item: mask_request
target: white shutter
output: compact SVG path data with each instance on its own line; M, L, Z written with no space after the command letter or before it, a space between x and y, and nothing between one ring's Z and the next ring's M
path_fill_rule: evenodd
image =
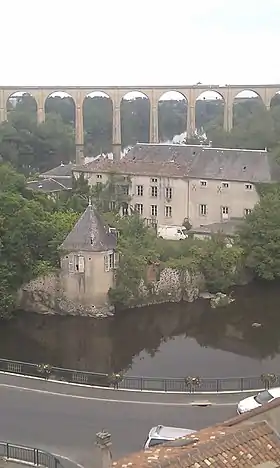
M104 269L107 273L109 270L109 255L107 254L105 254L104 259Z
M69 272L72 273L74 272L74 259L73 255L70 255L69 258L69 265L68 263L69 268Z
M118 268L119 264L119 254L118 252L114 252L114 268Z
M83 256L79 256L78 258L79 272L84 273L85 269L85 258Z

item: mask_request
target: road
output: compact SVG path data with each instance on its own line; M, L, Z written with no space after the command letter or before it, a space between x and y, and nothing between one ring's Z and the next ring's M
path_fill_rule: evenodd
M117 459L128 453L141 449L148 431L152 426L160 424L199 429L223 420L235 415L235 406L231 404L234 400L228 401L220 400L226 406L198 407L188 406L184 395L174 395L170 398L164 395L136 394L125 392L96 390L85 388L32 380L4 375L0 375L0 440L7 440L16 443L39 447L48 451L68 457L88 468L96 467L99 461L99 450L94 446L95 434L103 428L112 434L112 445L113 458ZM114 401L121 397L125 401ZM206 398L196 398L201 400Z

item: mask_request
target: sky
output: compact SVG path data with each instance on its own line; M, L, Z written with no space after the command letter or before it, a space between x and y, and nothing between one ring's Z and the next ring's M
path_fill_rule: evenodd
M280 67L278 63L278 50L280 43L280 0L154 0L66 0L1 0L1 22L0 35L1 51L0 86L65 85L105 86L116 85L190 85L199 82L206 84L269 84L280 83Z

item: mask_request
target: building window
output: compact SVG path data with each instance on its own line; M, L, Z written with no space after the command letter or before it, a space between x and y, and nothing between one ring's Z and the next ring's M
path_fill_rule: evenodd
M143 185L138 185L137 184L136 189L137 196L143 196Z
M172 198L172 188L170 187L166 187L165 190L165 194L166 198L171 200Z
M69 262L68 264L69 268L69 272L74 273L75 269L74 268L74 258L72 254L69 258Z
M172 207L170 206L165 206L165 217L172 217Z
M136 204L135 205L135 209L141 216L143 213L143 204L138 203Z
M97 174L97 179L102 179L102 175L101 174Z
M222 188L229 188L229 183L225 182L222 183Z
M158 195L158 187L156 186L152 186L151 189L151 196L153 197L157 197Z
M222 206L221 209L223 215L228 215L229 213L229 207L227 206Z
M124 202L122 205L122 216L128 216L129 212L129 208L128 203Z
M129 186L125 185L123 185L122 188L123 194L127 196L129 195Z
M246 208L244 210L244 214L245 216L249 215L252 211L252 209Z
M207 186L207 182L205 181L200 181L200 186L202 187L206 187Z
M252 190L252 184L245 184L245 189L248 190Z
M110 211L114 211L116 208L116 202L114 201L110 201L109 204L109 209Z
M151 216L157 216L158 214L158 209L157 205L151 205Z
M207 214L207 205L205 204L200 204L199 207L199 212L200 216L206 216Z
M82 256L75 256L74 258L74 262L71 262L73 264L75 272L84 273L85 269L85 258ZM69 264L69 269L71 272L70 267L70 261ZM72 264L71 267L72 269Z
M111 252L106 253L104 257L104 270L107 272L113 269L114 269L114 264L115 266L114 259L114 254L111 250Z
M151 178L151 183L157 183L158 181L158 179L156 178Z

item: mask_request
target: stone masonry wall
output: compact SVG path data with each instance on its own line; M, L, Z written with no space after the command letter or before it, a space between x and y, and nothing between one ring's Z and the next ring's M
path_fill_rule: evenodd
M203 275L196 274L192 275L187 271L180 271L170 268L165 268L160 273L159 279L152 281L147 284L142 280L139 287L139 296L137 302L137 307L145 305L169 302L179 302L182 300L188 302L192 302L198 298L200 293L204 288L204 280Z
M97 307L93 305L88 307L82 305L66 298L62 289L60 279L59 272L42 277L40 277L23 286L18 293L18 307L29 312L34 312L42 314L55 315L53 314L65 315L88 316L96 318L103 318L113 315L112 308L110 305L102 307Z
M113 309L109 304L103 307L99 307L93 306L87 307L66 298L62 289L60 279L59 273L55 274L56 273L35 279L22 287L18 295L18 307L24 310L42 314L55 315L53 314L65 315L88 316L96 318L103 318L113 315ZM200 292L204 287L203 275L192 275L187 271L182 272L170 268L166 268L160 272L159 279L156 281L156 275L149 279L148 284L145 284L144 280L140 282L138 298L132 298L131 307L139 307L152 304L156 304L170 302L179 302L183 300L188 302L192 302L198 298Z

